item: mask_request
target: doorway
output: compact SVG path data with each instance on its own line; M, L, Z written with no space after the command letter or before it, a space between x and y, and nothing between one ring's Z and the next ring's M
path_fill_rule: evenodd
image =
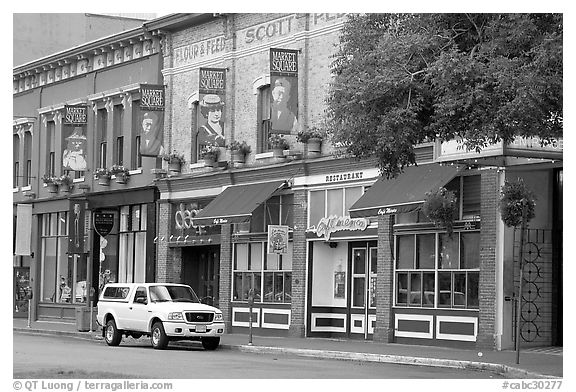
M377 248L376 243L351 243L349 248L350 254L349 260L350 260L351 281L349 286L351 291L349 308L350 312L350 337L361 337L365 339L371 339L373 335L376 318L376 305L377 259Z
M219 270L220 248L217 244L209 246L187 247L182 248L182 283L190 285L203 303L217 307L219 306Z

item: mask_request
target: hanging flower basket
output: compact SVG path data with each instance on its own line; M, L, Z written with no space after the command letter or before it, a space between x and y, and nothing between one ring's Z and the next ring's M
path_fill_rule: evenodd
M526 222L530 221L535 215L535 196L525 185L522 179L520 178L515 182L505 182L501 189L501 197L499 203L499 208L502 220L506 226L513 227L519 226L522 222L523 208L526 208Z
M449 236L451 237L453 233L453 224L458 215L458 208L457 199L453 191L448 191L445 187L441 187L434 191L427 192L425 195L425 201L421 208L425 216L433 222L435 226L445 228Z

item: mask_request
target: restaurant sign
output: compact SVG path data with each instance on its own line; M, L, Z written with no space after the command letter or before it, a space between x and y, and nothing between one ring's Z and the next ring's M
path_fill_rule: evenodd
M320 237L324 236L325 240L328 241L332 233L340 231L362 231L366 230L370 222L368 218L352 218L349 216L342 216L330 215L332 216L321 218L316 227L316 235Z

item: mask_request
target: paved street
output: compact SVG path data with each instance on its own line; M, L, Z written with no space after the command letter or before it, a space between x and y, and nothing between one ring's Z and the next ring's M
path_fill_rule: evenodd
M119 347L109 347L102 341L87 340L68 337L31 335L14 332L14 378L147 378L202 379L218 378L231 379L262 379L269 378L292 379L339 379L427 379L502 378L492 373L453 369L330 360L311 359L287 355L255 354L224 350L204 351L200 345L187 347L173 346L164 351L152 350L148 339L124 339Z

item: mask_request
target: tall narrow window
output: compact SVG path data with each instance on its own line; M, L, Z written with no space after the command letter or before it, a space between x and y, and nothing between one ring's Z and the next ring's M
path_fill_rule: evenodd
M133 160L132 159L133 162L132 167L137 168L142 167L142 157L140 153L141 137L139 135L135 137L135 141L133 151L133 156L132 154Z
M13 187L15 188L19 186L19 175L20 161L19 163L20 157L19 158L20 148L20 138L18 134L14 134L13 137Z
M55 148L56 142L55 125L54 121L48 121L46 127L47 132L46 135L46 141L47 173L51 176L55 176Z
M31 159L32 155L32 136L31 132L24 132L24 142L25 168L25 172L24 185L27 186L31 184L32 170L32 163Z
M270 147L268 141L270 134L271 125L270 118L271 109L270 108L271 94L271 90L269 85L260 89L258 104L258 139L257 152L262 152L269 151Z
M99 153L99 167L104 169L107 165L107 121L108 117L106 109L99 109L97 114L98 126Z
M124 138L123 136L119 136L116 140L116 163L119 165L123 165L123 156L124 142Z
M123 105L114 105L113 110L113 136L116 144L114 152L114 162L119 165L123 165L123 128L124 110Z

